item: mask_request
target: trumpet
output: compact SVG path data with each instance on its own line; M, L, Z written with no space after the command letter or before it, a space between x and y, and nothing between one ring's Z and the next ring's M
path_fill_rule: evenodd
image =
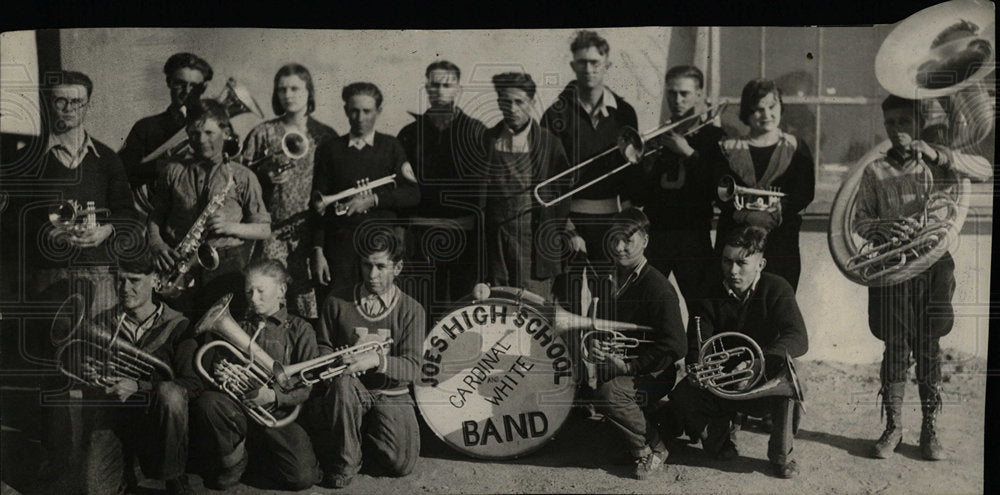
M780 375L757 386L764 377L765 363L763 352L757 343L747 335L737 332L724 332L711 336L708 340L702 341L700 317L695 317L695 327L700 350L697 362L687 364L687 373L702 386L712 394L725 399L736 400L750 400L763 397L776 396L793 398L800 402L804 402L804 395L793 362L786 352L784 357L786 365Z
M683 118L675 122L664 124L657 128L644 134L640 134L636 129L626 126L621 130L617 139L617 145L606 150L536 185L534 189L534 196L539 203L546 207L556 204L631 166L639 163L646 157L661 151L665 145L661 144L649 147L650 143L657 137L685 126L704 118L703 121L685 130L683 136L691 135L714 120L728 103L723 104L710 106L702 111ZM625 159L625 163L614 169L553 199L547 201L543 199L540 193L541 189L560 179L585 167L614 151L618 151Z
M285 132L281 139L281 154L273 153L270 148L266 148L263 156L246 164L247 167L252 167L257 164L266 160L286 157L290 160L278 164L272 168L274 175L279 175L295 166L291 160L296 160L302 158L308 154L310 147L309 141L305 134L297 130L292 129Z
M721 179L717 188L717 192L719 199L723 202L733 201L736 210L741 210L745 208L752 211L764 211L774 206L781 198L787 196L774 187L765 189L753 188L736 185L734 177L726 175Z
M256 101L252 96L247 88L237 83L235 78L230 77L216 100L225 105L235 134L242 135L251 128L253 124L263 119L263 113ZM173 156L187 152L191 150L187 135L186 128L182 128L165 142L151 152L142 159L141 163L145 164L163 157ZM245 124L241 122L233 122L238 118L242 120L248 120ZM236 129L238 125L247 129ZM247 115L247 119L242 118Z
M314 385L318 382L330 379L342 374L349 366L343 362L345 357L371 351L375 351L382 354L388 350L392 343L393 339L387 339L383 341L371 341L353 346L345 346L332 353L286 367L277 362L272 366L276 382L285 390Z
M137 381L148 380L155 374L166 377L167 381L173 379L173 373L170 367L161 360L118 338L118 331L124 319L124 314L118 321L118 329L112 334L94 325L86 325L80 330L82 324L71 330L70 336L77 332L81 333L80 337L71 339L62 344L56 352L57 368L62 374L86 385L101 388L112 386L121 380L126 379Z
M373 190L379 187L390 184L395 184L396 173L373 181L366 178L358 181L356 186L331 195L323 195L318 191L314 191L312 196L311 203L316 212L322 215L331 204L334 205L336 215L341 216L347 214L347 207L339 201L352 198L357 195L364 194L373 194Z
M48 214L50 223L59 231L77 237L82 236L98 227L96 214L108 215L111 211L106 208L95 208L95 201L87 201L85 208L76 201L71 199L60 203L51 207Z
M196 325L195 334L211 331L225 339L210 342L199 348L194 359L195 366L200 375L211 382L241 405L249 416L258 423L266 427L280 428L293 422L297 417L301 409L301 405L297 405L290 411L280 409L274 404L263 406L255 403L249 397L262 387L270 386L273 382L276 361L254 342L232 317L228 307L233 295L230 293L215 303ZM214 374L205 369L204 359L208 352L217 348L228 355L217 361Z

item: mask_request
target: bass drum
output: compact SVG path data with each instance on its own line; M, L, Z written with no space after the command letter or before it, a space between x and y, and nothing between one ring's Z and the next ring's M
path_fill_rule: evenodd
M424 419L437 436L454 449L469 456L485 459L513 459L537 450L553 439L570 413L575 393L575 383L569 349L543 308L547 303L538 295L517 288L497 287L480 293L468 304L455 310L437 322L425 339L419 381L414 385L416 401Z

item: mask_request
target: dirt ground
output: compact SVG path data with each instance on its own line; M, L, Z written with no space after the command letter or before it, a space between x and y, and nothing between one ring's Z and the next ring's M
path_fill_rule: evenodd
M890 460L867 459L866 451L882 429L875 396L878 389L877 364L858 365L804 360L798 368L806 385L806 412L795 440L794 456L800 467L800 476L792 481L773 477L766 459L767 434L752 424L739 433L739 458L727 462L705 458L699 444L689 445L683 437L667 445L671 453L663 470L646 481L633 480L631 462L619 453L618 442L608 425L572 415L554 439L541 450L520 459L501 462L478 461L454 452L426 430L421 457L412 475L401 479L376 477L361 473L343 493L584 493L666 493L982 493L984 462L985 361L945 351L945 406L939 420L940 440L949 452L949 459L933 463L921 459L917 445L920 419L916 383L909 383L906 392L904 447ZM75 484L44 482L30 477L41 461L40 444L8 425L9 411L5 411L2 450L2 493L68 493ZM243 494L276 493L264 484L248 480L228 493ZM139 493L162 493L162 484L145 480ZM192 485L198 492L219 493L204 489L199 478L191 474ZM316 487L299 493L325 493L333 491Z

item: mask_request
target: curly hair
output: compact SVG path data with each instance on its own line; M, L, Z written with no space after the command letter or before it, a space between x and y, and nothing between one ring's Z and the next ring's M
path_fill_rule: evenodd
M726 238L725 246L735 247L745 249L748 255L759 253L763 253L767 242L767 230L760 227L752 226L745 226L729 233Z
M579 50L584 50L591 47L595 47L602 56L607 56L610 51L610 46L606 39L600 36L597 32L588 30L579 30L570 45L570 51L574 53Z

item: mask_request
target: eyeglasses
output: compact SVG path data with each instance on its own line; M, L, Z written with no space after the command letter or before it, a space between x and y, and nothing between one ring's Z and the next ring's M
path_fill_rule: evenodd
M85 106L90 102L87 99L81 98L74 98L70 99L63 97L57 97L52 100L53 106L60 111L75 110Z
M178 90L185 89L189 91L202 90L205 86L205 82L192 82L174 79L168 80L168 86L172 89Z

